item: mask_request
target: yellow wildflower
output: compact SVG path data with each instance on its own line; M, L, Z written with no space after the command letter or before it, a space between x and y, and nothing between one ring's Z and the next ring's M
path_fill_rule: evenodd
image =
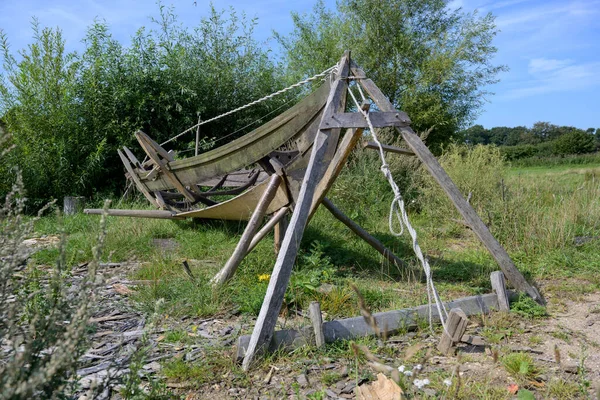
M258 276L258 278L259 282L266 281L268 281L270 278L270 274L262 274Z

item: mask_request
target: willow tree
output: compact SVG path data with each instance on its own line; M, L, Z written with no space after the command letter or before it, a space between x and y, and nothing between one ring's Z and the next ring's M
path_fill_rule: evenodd
M333 64L345 49L350 49L353 57L396 106L409 114L417 131L431 130L427 143L435 149L453 138L460 129L469 125L481 110L487 95L486 87L496 82L496 76L506 67L494 65L491 60L496 51L492 41L497 32L492 14L481 16L476 12L467 13L460 9L449 9L445 0L339 0L336 10L327 9L322 2L318 3L311 14L292 13L294 30L286 36L275 33L275 37L283 48L283 59L290 81L320 71Z

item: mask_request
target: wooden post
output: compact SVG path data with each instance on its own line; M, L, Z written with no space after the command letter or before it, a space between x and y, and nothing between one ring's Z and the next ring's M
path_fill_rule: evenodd
M545 304L544 300L536 289L526 281L524 277L514 264L506 251L497 241L472 207L464 198L458 189L434 156L410 127L397 128L406 143L414 153L423 163L433 177L446 193L464 219L497 262L506 277L516 289L526 293L540 304ZM395 111L394 107L377 86L369 79L363 79L358 82L369 94L381 111ZM355 74L364 76L364 71L354 65L352 69Z
M448 355L452 352L454 344L459 342L462 338L466 330L468 323L468 319L464 312L459 308L452 308L446 323L446 331L443 332L440 342L438 345L438 350L443 354Z
M490 276L491 280L492 287L498 298L498 303L500 311L510 312L510 307L508 297L506 289L505 282L504 274L500 271L493 271Z
M325 340L323 330L323 324L321 311L319 302L314 301L309 304L309 312L312 325L314 330L315 338L315 343L318 348L324 346Z
M288 225L289 221L285 213L278 223L274 227L274 249L275 255L279 253Z
M201 116L199 113L198 120L198 124L196 132L195 149L195 156L197 156L199 151L199 142L200 128Z
M150 193L144 183L142 183L139 177L133 168L130 162L120 149L118 149L117 152L123 163L125 168L129 175L132 180L138 188L151 204L153 204L156 208L160 208L160 206L154 197Z
M322 203L333 216L349 228L353 232L381 254L390 262L400 267L406 267L406 263L396 256L377 239L364 230L363 228L347 216L332 203L328 198L324 198Z
M312 207L312 202L316 187L320 180L327 165L326 156L336 144L330 139L329 130L319 129L314 140L309 161L294 210L272 273L264 300L252 334L242 367L246 372L250 367L256 355L264 352L271 340L289 280L299 247ZM339 65L337 78L333 85L329 95L322 119L329 118L333 113L343 111L345 106L348 83L341 78L347 76L349 69L349 55L347 51L342 58Z
M255 209L241 238L232 255L222 269L212 278L211 283L215 286L221 285L231 278L246 255L253 236L260 225L268 208L269 205L275 196L282 180L279 175L273 175L267 187Z
M63 202L63 215L73 215L82 211L84 205L85 197L77 196L74 197L70 196L65 196Z
M279 221L287 218L287 214L290 208L286 206L277 211L271 218L256 234L252 240L248 248L247 253L250 253L254 248L273 228L277 226Z

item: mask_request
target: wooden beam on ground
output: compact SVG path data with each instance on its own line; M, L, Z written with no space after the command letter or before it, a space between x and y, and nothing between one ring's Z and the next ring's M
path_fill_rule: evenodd
M402 331L417 329L419 322L427 320L429 313L429 306L424 305L416 307L373 314L384 336L390 336ZM363 316L324 322L323 327L324 338L326 343L331 343L337 340L346 340L375 335L372 329ZM268 346L268 352L289 351L307 345L314 345L314 334L313 327L309 326L298 330L283 330L275 332ZM486 295L471 296L444 303L446 308L460 308L466 316L485 314L498 309L498 300L496 294L484 294ZM244 357L250 341L250 334L239 337L236 352L236 359L239 363ZM432 305L432 320L438 324L439 318L436 307ZM510 297L516 297L517 293L509 292Z
M490 276L492 288L498 297L499 309L500 311L509 312L510 308L508 297L506 289L505 282L504 274L500 271L493 271Z
M256 234L252 240L248 248L247 253L250 253L254 248L273 228L277 226L280 221L287 218L287 214L290 208L286 206L276 212L271 218ZM282 233L285 234L285 231Z
M269 205L274 198L283 179L278 175L273 175L268 185L254 211L239 242L230 258L220 271L212 278L211 282L215 287L223 284L232 277L242 260L247 255L249 246L256 231L261 224Z
M165 210L137 210L107 209L107 215L114 216L132 217L141 218L171 219L185 219L185 217L179 217L176 212ZM103 215L104 211L103 209L85 209L84 212L86 214Z
M315 342L317 349L325 345L325 342L323 330L323 324L321 310L319 302L314 301L309 304L309 313L315 337Z
M266 294L254 328L242 366L243 370L248 370L252 364L256 356L264 352L271 341L277 320L295 261L299 247L312 207L312 202L316 187L327 167L326 155L332 151L335 146L327 130L318 130L312 148L310 158L295 207L270 279ZM345 53L339 64L337 78L332 87L323 113L323 119L336 112L344 111L348 83L339 77L347 76L349 69L349 53Z
M414 152L408 149L401 148L394 146L382 144L382 149L383 147L384 152L389 152L393 153L406 155L413 156L415 155ZM364 142L363 144L363 148L366 149L373 149L379 151L379 146L374 142Z
M539 293L524 277L514 264L506 251L494 237L472 207L464 198L456 186L437 160L414 131L409 127L397 128L405 142L426 167L430 173L446 193L456 208L497 262L506 277L516 289L525 292L537 302L545 305L545 301ZM395 111L394 107L377 86L369 79L358 81L381 111ZM365 74L361 69L353 65L352 69L355 74Z
M349 228L353 232L381 254L390 262L400 267L407 267L406 263L395 255L377 239L371 235L355 222L346 215L333 204L328 198L324 198L322 203L333 216Z
M459 308L452 308L446 322L446 330L442 331L442 336L437 348L443 355L450 355L454 350L454 345L461 340L466 330L468 323L468 319L464 312Z

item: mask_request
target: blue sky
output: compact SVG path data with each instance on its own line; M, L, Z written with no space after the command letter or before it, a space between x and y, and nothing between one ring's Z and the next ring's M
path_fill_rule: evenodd
M600 127L600 0L451 0L448 7L483 13L491 12L497 17L496 22L500 30L495 43L499 50L495 59L496 63L507 65L511 70L500 75L501 82L488 89L496 94L490 98L477 122L487 127L525 125L530 126L537 121L548 121L556 124L577 126L581 128ZM32 16L37 16L43 26L60 26L70 49L79 49L87 26L97 17L107 20L115 37L124 42L141 26L150 26L150 16L156 16L158 8L153 0L0 0L0 28L6 32L14 50L27 45L31 37L30 23ZM309 12L316 1L310 0L296 3L274 0L226 0L213 2L217 8L232 7L258 19L257 39L267 43L273 29L285 34L291 30L290 11ZM170 2L165 0L166 4L174 4L181 21L187 25L194 25L207 11L209 1L178 0ZM326 4L334 5L334 0L328 0Z

